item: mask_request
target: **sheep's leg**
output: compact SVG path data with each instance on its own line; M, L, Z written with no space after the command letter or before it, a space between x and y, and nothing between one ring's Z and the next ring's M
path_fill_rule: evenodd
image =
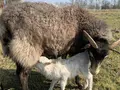
M31 70L27 69L23 69L20 74L20 79L22 86L23 90L29 90L28 87L28 81L29 71Z
M22 66L18 63L16 63L16 73L19 78L20 73L22 70Z
M92 90L93 84L93 76L89 71L88 78L88 90Z
M16 72L19 77L22 87L22 90L29 90L28 87L28 78L30 70L31 69L26 69L21 66L21 65L17 63L16 66L17 64L17 68Z
M6 56L8 56L9 52L9 50L8 43L6 42L2 42L2 49L4 58Z
M2 82L0 85L0 90L4 90L3 87Z
M61 79L60 84L61 90L65 90L65 87L67 83L67 78L63 78L65 79Z
M53 90L54 87L58 80L52 80L49 90Z

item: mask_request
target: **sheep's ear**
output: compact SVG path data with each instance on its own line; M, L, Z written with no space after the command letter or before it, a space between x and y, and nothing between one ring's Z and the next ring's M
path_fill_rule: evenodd
M91 45L95 48L98 48L98 46L91 36L84 30L83 31L85 36L89 41Z

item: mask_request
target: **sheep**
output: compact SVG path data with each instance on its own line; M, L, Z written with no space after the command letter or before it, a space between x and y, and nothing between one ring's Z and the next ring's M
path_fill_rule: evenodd
M72 56L83 51L82 49L85 45L89 43L88 39L85 38L83 30L87 32L94 40L98 45L98 49L94 47L90 49L93 51L93 56L95 56L95 60L92 66L94 68L93 72L95 72L99 64L104 58L105 57L108 50L108 43L103 42L108 40L104 37L107 33L102 33L107 31L107 24L102 21L96 18L90 14L86 11L77 6L73 5L61 8L56 7L50 4L44 3L36 3L24 2L19 4L15 3L14 3L5 7L2 12L0 16L0 38L2 45L3 52L4 56L9 56L15 62L17 67L16 72L20 79L21 84L22 86L22 90L28 90L28 79L29 73L32 67L38 62L39 58L41 55L52 58L56 58L60 56L64 58L68 55ZM106 53L102 53L102 51L105 51ZM99 58L96 57L99 56L103 56Z
M82 74L85 78L87 83L86 84L84 87L85 90L88 86L88 90L92 90L93 82L93 76L90 71L90 60L89 55L87 50L81 53L79 53L66 60L57 60L49 59L43 56L40 57L38 62L35 67L39 70L41 74L42 74L48 79L52 80L49 90L53 90L55 84L59 81L60 81L60 84L61 90L65 90L65 86L66 86L68 78L72 78L78 75Z

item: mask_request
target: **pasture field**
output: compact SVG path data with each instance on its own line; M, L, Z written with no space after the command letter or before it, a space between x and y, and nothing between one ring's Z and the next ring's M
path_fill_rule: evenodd
M94 76L94 81L93 90L120 90L120 54L118 54L114 52L110 51L109 54L109 56L103 61L100 73L99 74ZM8 58L4 58L2 55L2 51L0 47L0 84L1 82L5 90L20 90L20 85L17 77L15 73L15 64ZM97 17L104 20L108 25L110 27L108 28L112 30L113 37L114 39L109 42L111 43L119 39L120 37L120 10L103 10L101 11L90 11L90 13L91 13ZM30 72L29 82L29 86L31 90L48 90L50 82L50 81L45 79L43 76L38 73L33 69L31 73ZM74 82L74 79L68 81L68 86L67 84L66 90L78 90ZM54 90L60 90L58 85L57 84ZM115 49L119 51L120 51L120 45L115 48Z

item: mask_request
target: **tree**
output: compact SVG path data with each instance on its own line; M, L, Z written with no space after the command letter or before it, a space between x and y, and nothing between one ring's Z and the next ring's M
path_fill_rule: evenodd
M88 6L88 0L70 0L71 3L75 5L79 6L83 8L87 8Z
M93 0L89 0L89 8L92 9L94 8Z
M110 3L109 1L105 0L103 0L102 4L102 8L105 9L109 9L111 4Z
M24 0L4 0L4 4L7 5L5 4L10 4L14 2L24 2Z
M70 0L70 1L73 5L75 2L75 0Z
M103 0L98 0L99 4L99 10L103 9L102 8L102 4Z
M117 3L116 0L113 0L113 9L116 9L117 5L115 4Z
M118 0L117 4L117 8L119 8L120 10L120 0Z

